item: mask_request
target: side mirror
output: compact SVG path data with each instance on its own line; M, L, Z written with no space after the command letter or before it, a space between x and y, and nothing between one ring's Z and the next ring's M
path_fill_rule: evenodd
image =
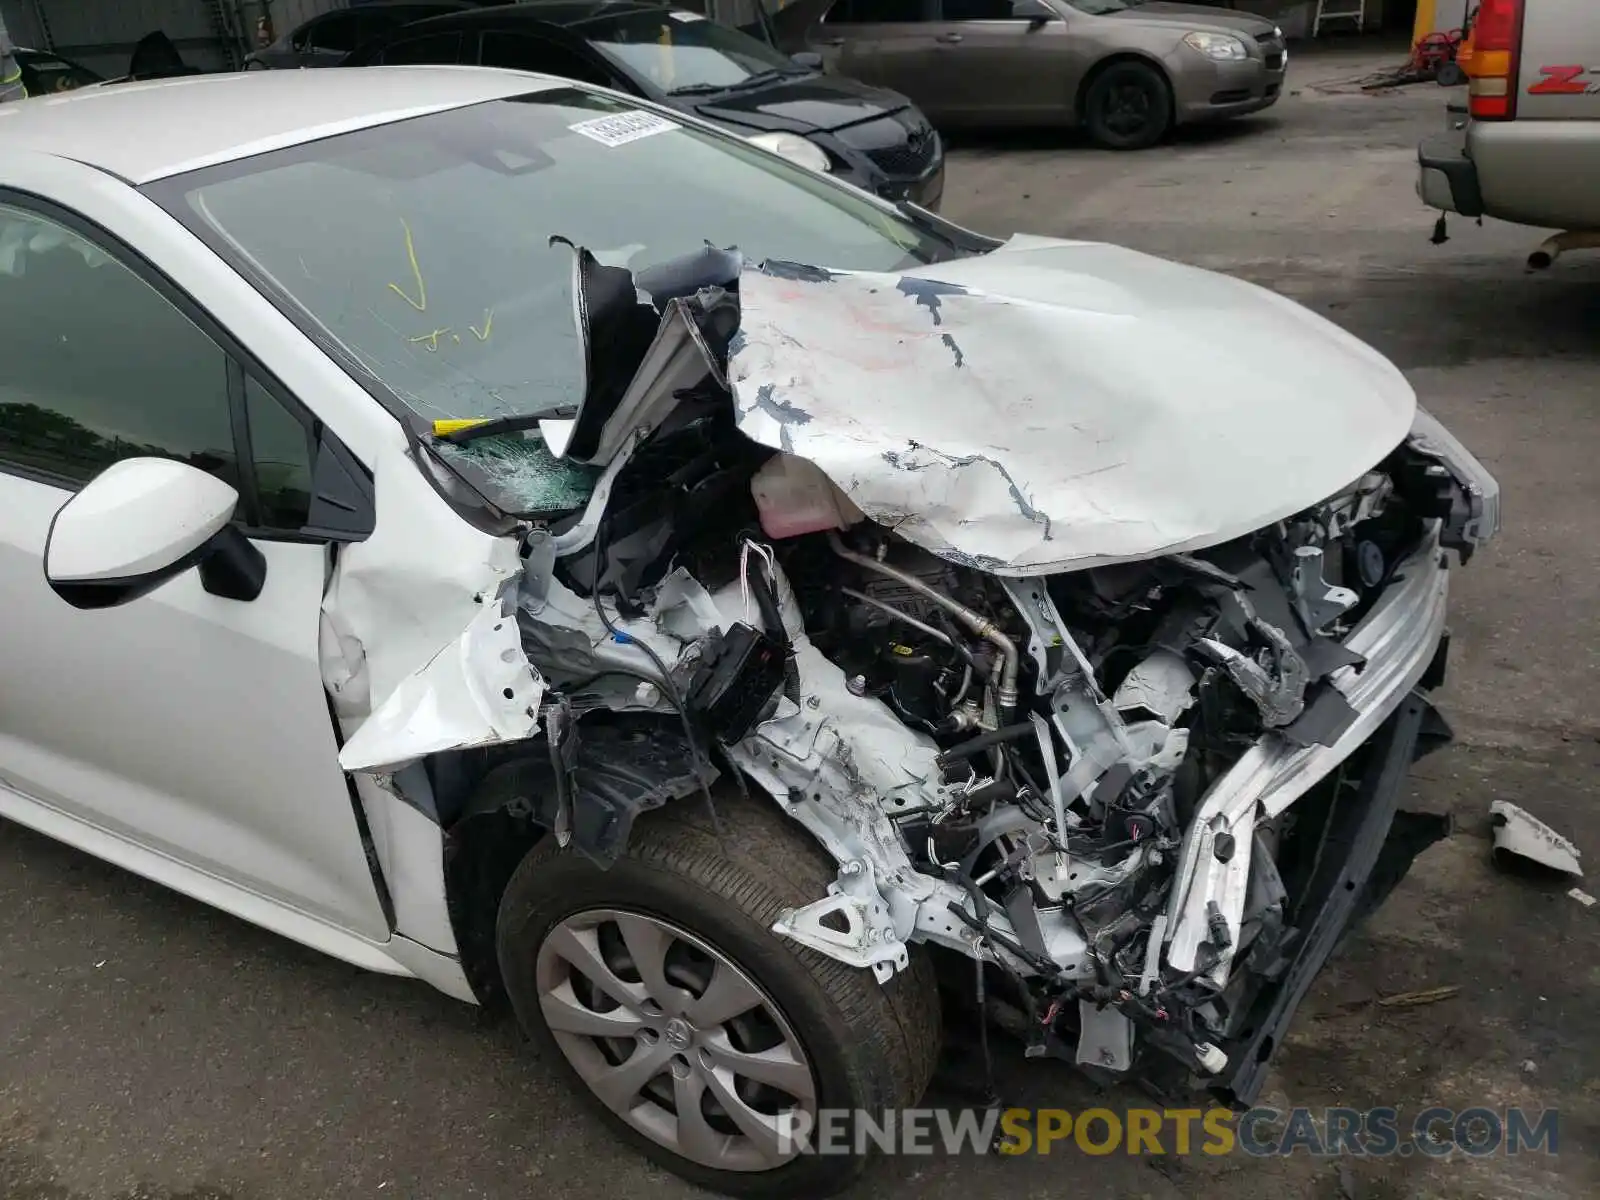
M266 557L230 523L239 498L237 492L226 483L188 464L161 458L130 458L113 464L86 485L55 513L45 547L45 576L55 594L80 610L112 607L140 598L191 567L198 567L207 592L241 602L255 599L265 583Z
M791 55L791 60L798 66L811 70L820 71L824 69L824 59L820 53L812 51L800 51Z
M1050 23L1051 19L1047 16L1041 14L1037 14L1028 19L1028 28L1030 32L1037 31Z

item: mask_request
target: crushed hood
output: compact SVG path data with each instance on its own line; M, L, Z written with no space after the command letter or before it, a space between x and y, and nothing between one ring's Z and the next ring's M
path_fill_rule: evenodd
M1252 284L1109 245L1017 236L991 253L889 275L770 264L739 276L740 323L729 352L728 377L742 431L758 442L806 458L822 469L867 516L940 556L1003 575L1032 575L1194 550L1231 539L1312 506L1361 477L1408 435L1416 410L1414 393L1399 371L1378 353L1310 311Z

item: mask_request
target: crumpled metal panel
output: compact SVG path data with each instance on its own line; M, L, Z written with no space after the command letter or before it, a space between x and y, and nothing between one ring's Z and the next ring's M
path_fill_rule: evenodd
M537 733L545 681L524 655L517 618L498 599L485 602L464 631L417 672L404 679L374 710L342 748L338 761L346 771L369 771L398 765L435 752L526 739Z
M1218 544L1309 507L1360 477L1407 436L1416 407L1414 393L1396 367L1330 323L1254 285L1110 246L1018 237L992 253L897 274L851 273L771 262L740 277L741 330L732 345L728 370L741 430L760 443L813 460L872 519L945 558L1002 575L1027 575L1134 560Z

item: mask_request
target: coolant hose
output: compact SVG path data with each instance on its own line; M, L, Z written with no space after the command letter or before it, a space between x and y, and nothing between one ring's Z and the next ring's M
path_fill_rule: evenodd
M997 729L980 735L954 746L940 754L935 762L942 767L961 760L973 757L995 746L1033 736L1035 731L1032 723L1022 723Z
M1016 712L1019 700L1018 685L1020 658L1016 643L990 620L927 584L914 575L847 548L836 533L830 531L828 538L831 549L838 556L865 569L889 578L927 598L950 612L976 635L988 641L996 647L1002 658L1000 677L996 691L996 705L1002 724Z

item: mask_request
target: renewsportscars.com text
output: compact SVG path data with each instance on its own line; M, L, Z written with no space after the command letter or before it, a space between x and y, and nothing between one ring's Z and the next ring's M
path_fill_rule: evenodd
M1395 1108L1252 1109L1240 1114L1226 1108L1135 1108L1120 1110L1098 1107L1081 1110L920 1108L871 1112L837 1109L782 1114L777 1118L780 1143L801 1153L824 1155L882 1153L894 1155L1025 1154L1147 1155L1348 1156L1412 1156L1552 1154L1559 1153L1559 1113L1555 1110L1429 1107L1408 1115Z

